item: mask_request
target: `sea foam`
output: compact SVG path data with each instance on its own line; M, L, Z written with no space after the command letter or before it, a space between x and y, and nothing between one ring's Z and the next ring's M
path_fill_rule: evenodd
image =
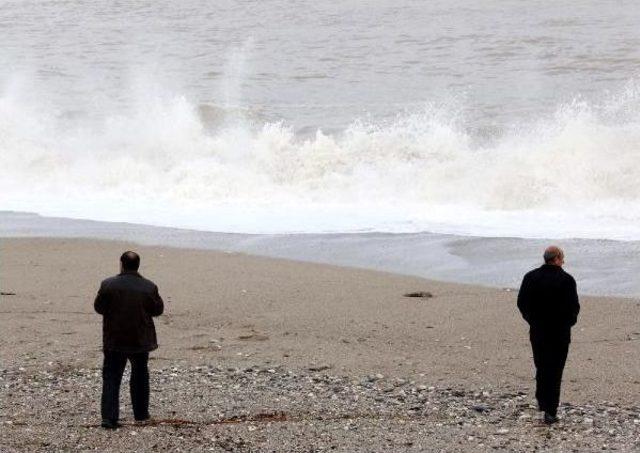
M390 121L355 120L340 132L300 134L282 122L266 120L223 106L199 105L180 95L149 93L140 94L126 109L104 112L89 105L76 115L26 100L10 88L0 96L0 210L34 211L41 214L232 232L258 233L378 231L395 233L424 231L489 236L606 238L640 240L640 91L632 83L623 92L598 103L576 101L559 107L551 117L479 132L466 122L460 108L428 105L417 111L401 113Z

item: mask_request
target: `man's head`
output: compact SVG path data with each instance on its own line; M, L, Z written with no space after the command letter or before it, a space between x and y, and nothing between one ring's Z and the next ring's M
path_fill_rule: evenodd
M555 265L561 267L564 263L564 253L562 249L556 246L550 246L545 249L543 256L545 264Z
M121 271L125 272L126 271L137 271L139 267L140 263L140 256L136 253L132 251L126 251L121 255L120 259L121 267Z

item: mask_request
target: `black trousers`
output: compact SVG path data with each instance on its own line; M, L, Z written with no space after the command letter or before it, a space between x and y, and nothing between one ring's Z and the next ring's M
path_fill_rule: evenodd
M562 376L567 357L570 342L568 338L561 337L557 338L541 337L532 333L530 338L532 346L534 362L536 369L536 397L540 410L556 415L560 397Z
M105 351L103 367L103 385L101 403L102 420L118 421L119 417L119 399L120 387L127 360L131 362L130 393L135 420L145 420L149 418L149 380L148 363L149 353L126 353Z

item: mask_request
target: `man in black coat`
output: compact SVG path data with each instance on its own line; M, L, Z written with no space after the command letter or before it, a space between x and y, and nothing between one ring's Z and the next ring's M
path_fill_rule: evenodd
M548 424L557 422L557 410L559 403L562 376L569 348L571 327L576 323L580 308L575 279L561 268L564 263L564 253L559 247L551 246L544 251L544 265L527 273L524 278L518 296L518 308L530 327L530 338L536 370L536 397L540 410L544 411L544 421Z
M161 315L165 307L156 285L139 274L140 256L135 252L127 251L120 257L121 271L118 275L107 279L102 282L94 303L95 311L103 316L103 349L104 353L103 376L103 386L101 402L102 428L113 429L118 428L119 408L119 393L122 376L128 359L131 364L130 391L135 421L144 421L149 419L149 381L148 362L149 352L158 348L153 317Z

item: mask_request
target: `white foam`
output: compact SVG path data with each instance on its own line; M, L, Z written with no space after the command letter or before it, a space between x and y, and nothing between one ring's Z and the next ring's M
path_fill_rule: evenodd
M460 116L448 114L447 109L428 107L417 113L399 115L396 120L381 125L355 121L339 135L327 135L319 131L312 138L300 139L286 124L269 122L256 123L246 117L209 124L201 116L202 109L182 96L154 92L132 93L137 102L119 112L92 111L88 105L84 117L70 119L46 105L37 105L23 97L12 83L0 98L0 209L38 212L42 214L233 232L329 232L370 231L403 232L425 231L492 236L640 239L640 96L635 86L599 105L576 102L559 108L555 116L529 125L510 128L480 145Z

